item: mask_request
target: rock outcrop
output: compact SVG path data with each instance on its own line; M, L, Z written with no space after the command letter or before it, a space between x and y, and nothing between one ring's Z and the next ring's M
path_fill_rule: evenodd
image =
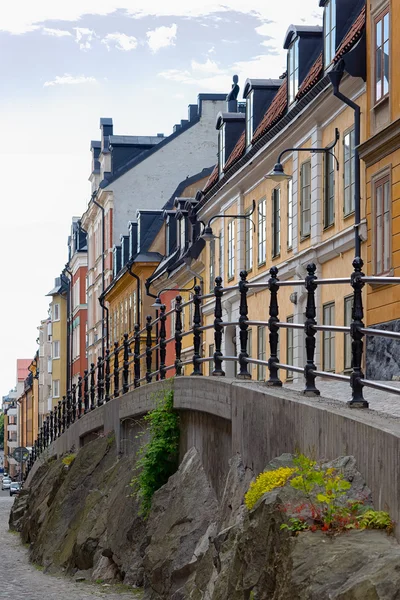
M328 536L321 532L304 532L294 538L280 526L288 519L282 505L299 499L300 492L287 486L265 494L249 512L242 502L254 474L244 466L239 455L232 458L222 499L218 501L202 465L199 453L193 447L185 456L178 470L154 496L152 510L146 523L139 517L136 500L130 496L129 483L134 472L130 459L116 459L112 438L99 438L81 449L69 467L60 460L50 461L38 470L28 491L24 491L16 501L10 519L10 526L21 531L23 541L30 542L32 559L49 570L62 570L80 577L90 577L109 582L118 581L144 587L144 599L152 600L398 600L400 587L400 547L394 537L383 532L354 530L338 535ZM324 466L339 468L352 486L347 495L371 503L371 494L357 468L353 457L342 457ZM282 455L267 465L266 470L292 465L292 455Z

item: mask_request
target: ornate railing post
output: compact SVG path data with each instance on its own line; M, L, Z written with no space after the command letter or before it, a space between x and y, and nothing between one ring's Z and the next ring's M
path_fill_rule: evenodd
M69 390L67 391L66 410L66 428L68 429L71 423L72 410L71 403L71 391Z
M86 414L89 410L89 376L88 371L86 368L84 371L84 414Z
M54 438L54 417L53 412L51 409L49 417L50 419L50 442L53 442Z
M76 388L77 388L76 384L73 384L72 387L72 421L73 423L76 421L77 415L77 405Z
M47 446L47 427L46 420L44 420L43 423L42 428L43 426L43 448L45 449Z
M114 390L113 397L115 398L119 396L119 343L115 341L114 346L114 366L113 370L114 386Z
M110 399L111 374L110 369L110 352L108 348L107 348L105 352L105 372L104 369L104 364L103 366L103 370L105 385L105 390L104 401L107 403Z
M350 381L352 389L352 399L348 402L348 406L352 408L368 408L369 404L364 398L362 380L364 376L362 369L363 343L364 334L359 329L365 327L363 320L364 316L362 295L362 291L365 284L363 280L364 274L362 270L364 262L360 257L356 257L353 262L354 271L351 276L351 282L354 292L353 297L352 320L350 331L352 339L352 372Z
M240 350L239 359L240 371L237 377L240 379L251 379L251 375L248 370L248 364L246 359L249 358L247 350L248 344L248 325L246 322L248 319L248 312L247 295L248 291L247 278L247 271L241 271L240 274L239 290L240 294L240 304L239 311L240 315L239 319L240 335Z
M266 385L280 388L282 384L278 376L278 367L275 366L278 361L279 328L277 324L279 321L278 316L279 312L278 299L279 281L277 277L278 273L277 267L272 267L270 270L270 278L268 282L268 286L270 293L269 317L268 325L270 333L269 335L270 349L270 357L268 362L268 366L270 375Z
M95 406L95 390L96 392L95 383L95 364L91 362L90 375L90 410L94 410Z
M166 312L166 306L161 304L160 309L160 330L159 334L160 354L160 379L164 380L166 376L166 346L167 348L166 339L166 320L167 318L165 314Z
M62 403L62 433L64 433L66 429L66 396L63 396Z
M193 369L192 376L202 376L201 365L199 361L201 357L200 351L201 349L201 332L199 329L201 326L201 287L197 285L194 289L193 301L194 305L193 328L193 343L194 347L193 362Z
M62 432L62 403L60 399L58 402L58 437L60 437Z
M137 324L135 324L134 329L134 388L140 387L140 330L140 326Z
M82 393L82 378L80 375L78 378L78 392L77 411L77 418L80 419L82 415L83 396Z
M152 318L149 314L146 318L146 382L151 384L152 378L151 376L152 368Z
M129 363L130 345L128 339L128 334L126 333L124 334L123 349L123 382L122 391L125 395L129 390Z
M315 385L316 376L312 372L317 368L314 362L316 343L316 311L315 292L317 288L316 265L312 263L307 266L307 274L305 281L305 285L307 292L306 319L305 324L305 339L307 362L304 372L306 382L306 386L303 394L307 396L318 396L321 394Z
M104 402L104 362L102 357L98 357L97 366L97 404L98 406L102 406Z
M222 315L222 298L223 294L222 279L219 275L215 280L214 294L215 298L214 319L214 341L215 345L213 359L214 357L214 368L212 374L214 376L225 376L225 373L222 368L222 352L221 350L223 333L224 327L220 324L223 322Z
M176 376L181 376L182 374L181 356L182 346L182 298L179 294L175 299L175 364Z
M48 447L50 443L50 418L51 417L47 416L45 422L45 443L46 447Z
M54 417L53 421L54 433L53 441L57 439L58 435L58 426L59 428L58 419L58 404L54 407L53 411Z

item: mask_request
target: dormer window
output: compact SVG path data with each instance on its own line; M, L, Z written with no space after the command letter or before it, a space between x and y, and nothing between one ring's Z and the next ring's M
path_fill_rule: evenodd
M324 58L325 68L327 68L332 62L336 52L336 0L330 0L325 4L324 21Z
M292 43L289 48L288 55L288 73L289 95L289 104L294 103L299 87L299 40L297 37Z
M179 229L180 227L180 246L181 250L184 250L186 246L186 221L184 217L183 216L180 220Z
M225 163L225 146L226 142L225 135L225 124L223 123L220 128L219 131L219 147L218 154L219 168L219 172L220 176L223 172L223 170Z
M246 147L250 145L253 135L254 110L254 92L250 92L246 100Z

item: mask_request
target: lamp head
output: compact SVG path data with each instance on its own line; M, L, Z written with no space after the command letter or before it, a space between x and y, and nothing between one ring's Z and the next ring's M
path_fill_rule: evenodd
M266 179L270 179L276 182L281 182L286 180L291 179L291 176L285 173L284 169L282 164L278 162L279 163L276 163L273 170L265 176Z
M158 295L154 302L151 306L154 308L159 309L162 305L161 299Z
M204 230L201 236L206 242L210 242L216 238L216 237L213 233L211 226L207 225L204 229Z

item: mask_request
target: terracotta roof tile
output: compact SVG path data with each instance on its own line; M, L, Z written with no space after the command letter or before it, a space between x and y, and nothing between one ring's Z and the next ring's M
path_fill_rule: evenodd
M287 106L287 79L286 77L274 98L270 106L256 130L253 137L252 142L253 144L259 139L281 118L285 111Z
M236 162L242 157L245 151L246 143L245 132L243 132L235 146L226 163L224 167L224 173Z
M363 32L365 26L366 18L366 11L364 6L362 10L350 28L339 47L333 60L334 63L337 63L340 59L351 47L355 45L356 41L360 38Z
M323 72L323 57L322 53L321 53L311 68L308 74L302 83L300 87L296 96L296 99L300 99L302 97L316 84L320 77Z
M203 190L202 189L203 193L207 193L208 190L212 188L214 184L218 181L218 165L216 165L209 178Z

